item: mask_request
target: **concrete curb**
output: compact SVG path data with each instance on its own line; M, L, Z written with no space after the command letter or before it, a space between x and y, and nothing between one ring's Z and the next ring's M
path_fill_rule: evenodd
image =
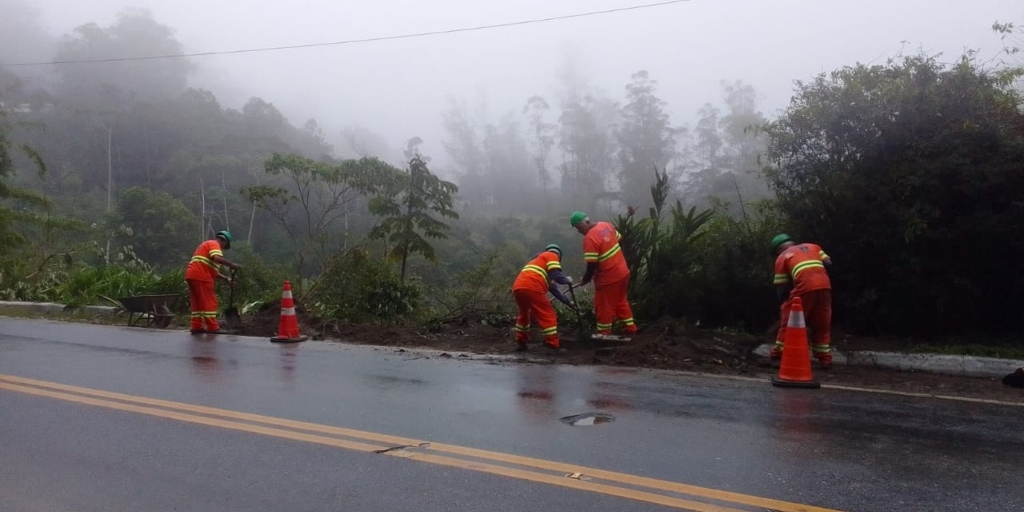
M842 353L833 349L833 360L835 365L873 366L904 371L913 370L945 375L1000 378L1024 366L1024 361L987 357L922 353L905 353L870 351L861 351ZM762 344L753 353L768 358L772 344Z
M0 308L19 309L29 312L49 314L78 311L94 314L110 314L116 312L117 308L110 306L87 305L83 306L71 307L62 304L54 303L21 302L15 301L0 301Z

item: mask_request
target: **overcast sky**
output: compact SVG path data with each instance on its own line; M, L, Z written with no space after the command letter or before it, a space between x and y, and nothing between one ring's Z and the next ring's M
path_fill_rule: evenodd
M449 93L476 103L484 101L492 121L510 110L520 111L528 96L539 94L553 100L559 64L571 49L580 53L596 86L620 99L631 74L645 68L660 84L660 96L668 102L675 122L693 124L701 104L720 101L719 81L741 79L759 90L762 110L770 116L786 106L795 80L857 62L883 63L907 44L905 51L943 52L951 60L968 47L990 57L1001 49L999 37L990 31L993 21L1024 23L1024 3L1019 0L846 0L695 0L674 5L576 19L466 33L351 45L197 58L201 71L194 82L215 91L225 106L238 107L250 96L259 96L276 104L294 125L315 117L336 144L341 127L358 124L386 136L395 148L414 134L426 140L424 151L443 163L441 116ZM150 9L157 21L173 27L189 52L312 43L446 29L514 21L643 4L654 0L519 0L515 1L447 0L304 1L272 2L256 0L33 0L50 32L61 35L88 21L108 26L120 10L131 6Z

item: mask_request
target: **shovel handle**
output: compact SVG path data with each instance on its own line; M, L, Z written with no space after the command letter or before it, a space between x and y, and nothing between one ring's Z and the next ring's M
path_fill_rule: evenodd
M229 287L230 291L229 292L229 307L233 305L233 300L235 283L235 279L237 270L233 268L230 272L230 277L231 283Z
M574 284L570 284L569 287L570 296L575 307L574 307L578 320L580 329L582 329L582 319L581 314L579 310L579 306L575 296L574 289Z

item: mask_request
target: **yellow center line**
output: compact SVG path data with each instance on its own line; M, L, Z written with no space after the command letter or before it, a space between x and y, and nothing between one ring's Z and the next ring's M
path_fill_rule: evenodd
M652 503L695 512L743 512L742 510L667 496L605 484L595 483L536 472L436 455L393 451L384 454L445 466L597 493ZM324 445L363 452L383 451L384 446L375 446L328 437L205 417L189 414L68 394L31 387L0 382L0 389L101 407L171 419L186 422Z
M0 388L87 404L220 427L335 446L341 448L367 452L395 446L419 446L423 441L395 436L196 405L118 393L0 374ZM781 512L837 512L829 509L616 472L485 450L431 442L428 447L412 452L395 451L386 453L428 462L579 489L698 511L716 511L735 510L640 491L485 463L456 459L425 452L440 452L494 462L519 465L562 474L580 473L590 478L719 501L771 509ZM153 406L313 432L353 438L381 444L376 446L354 441L307 434L192 415L144 406ZM85 395L84 397L51 391L56 390ZM126 404L108 400L131 402Z

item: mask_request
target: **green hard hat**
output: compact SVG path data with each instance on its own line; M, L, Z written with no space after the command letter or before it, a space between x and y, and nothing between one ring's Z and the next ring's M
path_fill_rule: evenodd
M779 234L772 239L771 244L772 250L777 250L778 246L785 242L792 241L792 239L789 235L785 234Z
M221 231L217 232L216 236L222 238L228 242L232 242L232 238L231 233L225 230Z
M585 212L581 211L575 211L570 217L570 221L571 227L575 228L578 224L587 218L589 216Z
M560 256L562 255L562 251L559 245L557 244L550 244L545 248L545 252L546 252L550 251L555 252Z

